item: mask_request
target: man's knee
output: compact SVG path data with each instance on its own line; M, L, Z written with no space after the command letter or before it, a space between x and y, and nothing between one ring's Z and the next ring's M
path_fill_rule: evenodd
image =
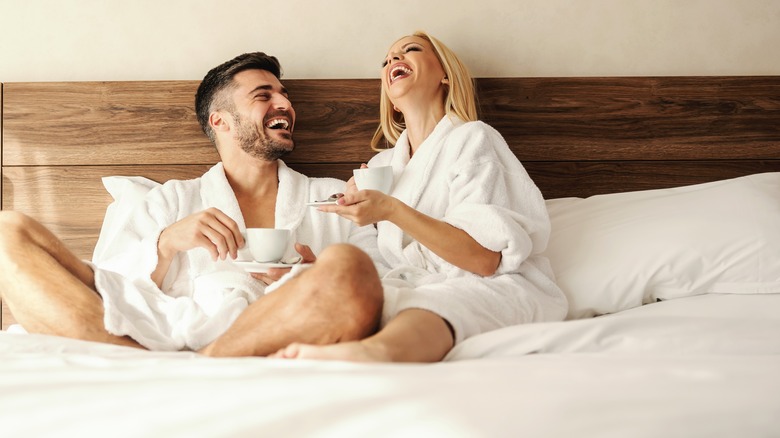
M368 335L376 328L381 314L384 297L380 278L373 262L366 253L353 245L345 244L331 245L323 251L317 260L323 280L331 284L332 288L339 291L341 306L352 326L350 338L359 339Z
M337 260L356 259L368 258L367 254L356 246L346 243L340 243L327 246L318 257L318 260L326 259L325 260L333 259Z
M30 231L37 224L35 220L24 214L14 211L2 211L0 214L0 250L4 252L8 249L15 248L24 242L30 240Z
M326 248L318 257L317 264L327 268L327 270L335 275L358 276L369 275L378 276L373 262L365 252L353 245L347 244L334 244Z

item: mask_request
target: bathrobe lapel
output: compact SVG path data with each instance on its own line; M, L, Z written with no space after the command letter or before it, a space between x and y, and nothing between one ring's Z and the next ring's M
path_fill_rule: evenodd
M438 158L445 145L445 141L450 132L454 129L455 125L450 117L445 116L420 146L415 154L410 157L410 148L407 131L403 132L396 143L391 160L394 176L394 184L391 195L413 208L425 212L425 206L421 204L422 195L429 182L433 170L436 166ZM420 261L418 257L414 257L411 253L404 254L404 249L412 240L399 228L390 222L384 221L378 224L378 241L380 250L384 258L393 266L404 264L418 265Z
M308 178L288 167L280 159L278 171L279 183L275 215L275 227L292 230L291 243L284 257L297 254L292 244L295 240L295 231L303 220L308 189ZM225 176L223 164L220 162L209 170L201 179L200 195L204 206L217 208L236 221L241 232L245 234L246 228L243 216L234 193ZM207 251L199 251L191 257L191 268L198 273L204 272L205 267L210 267L214 265L210 255ZM252 260L247 247L239 250L239 260Z
M278 173L279 183L276 206L275 217L275 228L287 229L291 231L290 243L284 257L289 258L298 254L294 249L294 243L300 240L297 236L306 212L308 199L309 187L309 178L289 168L280 159Z

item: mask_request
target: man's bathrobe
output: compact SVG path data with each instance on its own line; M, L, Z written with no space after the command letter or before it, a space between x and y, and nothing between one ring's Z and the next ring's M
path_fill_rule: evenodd
M445 116L411 158L407 132L402 133L394 148L379 153L368 163L369 167L392 165L395 180L390 194L419 211L465 231L485 248L501 253L501 262L494 276L482 277L453 266L407 235L392 223L384 221L377 224L379 250L390 271L382 270L385 299L383 314L383 324L402 310L410 308L427 309L446 319L453 326L456 343L477 334L515 324L563 319L568 311L565 296L556 284L548 260L539 255L546 247L550 232L550 222L542 195L498 131L481 122L464 122L453 116Z
M162 185L141 177L107 177L103 183L115 201L109 206L93 257L97 290L102 295L105 311L104 325L111 334L128 335L149 349L160 350L200 349L222 334L247 306L265 293L265 286L229 260L214 262L206 249L198 248L178 254L170 268L160 290L150 277L157 264L157 240L163 229L188 216L214 206L236 221L243 233L246 228L237 200L226 178L222 164L218 163L200 178L189 180L171 180ZM376 245L375 227L357 227L349 221L306 206L306 202L328 198L332 194L344 191L344 181L327 178L309 178L289 168L280 160L278 173L279 185L275 216L275 227L291 230L291 242L285 257L297 255L292 244L298 242L308 245L317 255L329 244L348 241L370 252ZM238 260L252 260L247 247L240 250Z

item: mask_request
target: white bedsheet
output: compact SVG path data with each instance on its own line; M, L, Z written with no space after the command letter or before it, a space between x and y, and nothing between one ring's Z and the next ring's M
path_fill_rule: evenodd
M652 304L615 315L586 320L510 327L469 339L451 352L447 362L429 365L363 364L305 361L298 362L259 358L209 359L190 353L157 353L45 336L0 333L0 437L76 436L147 437L253 436L394 437L402 436L449 437L697 437L780 436L780 295L744 296L717 295L694 297Z

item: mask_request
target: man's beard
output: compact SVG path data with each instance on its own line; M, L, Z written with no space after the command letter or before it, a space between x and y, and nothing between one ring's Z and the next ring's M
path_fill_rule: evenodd
M270 138L265 135L263 126L258 126L249 122L238 113L234 113L233 116L236 125L235 138L238 142L240 147L250 156L268 161L274 161L288 155L294 148L294 143L291 138L289 143L280 141Z

